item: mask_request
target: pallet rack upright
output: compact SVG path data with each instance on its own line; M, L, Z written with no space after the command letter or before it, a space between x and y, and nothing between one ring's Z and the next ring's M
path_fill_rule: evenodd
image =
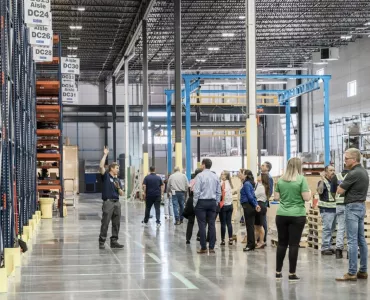
M32 50L28 42L28 32L23 19L24 15L23 1L5 0L0 3L0 13L1 17L0 26L0 48L1 56L0 65L1 77L0 148L0 191L1 195L0 210L0 254L3 254L4 248L18 247L18 238L22 237L24 226L28 225L36 210L36 160L36 143L35 82L35 67L32 57Z

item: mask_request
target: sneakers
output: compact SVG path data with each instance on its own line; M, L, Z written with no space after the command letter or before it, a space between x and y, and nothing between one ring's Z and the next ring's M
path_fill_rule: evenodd
M105 248L105 244L103 243L99 243L99 248L100 250L104 250Z
M188 241L187 239L186 244L189 245L190 243L189 239Z
M208 253L208 250L206 249L201 249L197 250L197 253L200 254L204 254Z
M289 282L296 282L300 280L300 278L295 274L290 274L289 277Z
M157 228L159 228L161 227L161 223L157 223L156 227L157 225Z
M333 254L332 250L328 249L330 250L325 250L321 251L321 254L324 255L333 255Z
M276 271L276 280L281 280L283 278L282 273L277 273Z
M335 253L336 255L336 259L342 259L343 257L343 255L342 250L338 249L337 248Z
M209 249L209 253L211 254L215 254L216 253L214 249Z
M120 249L124 248L124 245L122 245L117 242L113 242L110 244L110 248L113 249Z
M357 281L357 275L352 275L348 273L347 273L343 275L344 276L340 278L336 278L336 281L341 281L339 282L346 281Z
M176 222L174 225L181 225L181 223L179 220L177 221Z
M357 274L357 278L360 279L367 279L368 277L368 273L367 272L363 272L359 271Z

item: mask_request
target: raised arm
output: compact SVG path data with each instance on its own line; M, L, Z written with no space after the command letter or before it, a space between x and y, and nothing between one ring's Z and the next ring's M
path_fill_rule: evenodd
M109 150L107 146L105 146L104 149L104 154L100 162L99 170L102 176L106 172L105 168L105 164L107 156L108 156Z

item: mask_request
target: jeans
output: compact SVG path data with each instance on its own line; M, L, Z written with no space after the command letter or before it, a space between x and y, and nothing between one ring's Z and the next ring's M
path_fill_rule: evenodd
M285 257L288 246L289 246L289 273L295 274L296 270L297 261L298 259L299 245L302 234L306 221L306 216L295 217L281 216L277 215L276 218L276 222L278 234L278 244L276 258L276 272L281 272L283 266L283 262Z
M172 196L170 195L171 196L166 196L164 202L164 213L167 217L167 215L172 216L173 216L174 213L172 200Z
M344 205L341 204L336 206L336 218L338 226L337 225L336 245L336 249L341 250L345 249L344 248L344 238L346 226L345 215L345 205Z
M173 194L172 197L173 209L176 221L182 221L183 219L183 214L185 202L185 192L180 192L176 191L174 196Z
M246 247L252 249L256 248L255 247L255 228L254 230L255 220L256 210L248 203L243 203L242 205L244 210L244 214L246 227L247 233L247 243Z
M233 205L224 205L220 211L219 216L220 216L221 228L221 239L224 240L225 240L226 230L226 225L228 229L228 235L229 239L231 239L233 235L233 229L231 220L232 218L233 209Z
M329 250L331 249L332 237L336 227L336 213L334 208L332 212L328 211L329 210L323 211L325 210L320 209L320 214L322 218L323 227L322 238L322 244L321 251Z
M195 212L197 219L199 228L200 240L201 250L207 250L206 239L206 226L207 222L206 220L208 217L209 240L209 249L214 249L216 240L216 231L215 226L216 212L217 204L215 200L211 199L199 199L195 208Z
M121 210L121 205L119 201L118 201L107 200L103 202L102 209L103 214L102 215L101 224L101 228L100 232L99 241L102 244L104 244L106 240L107 236L108 229L110 221L112 221L112 230L111 243L117 242L120 228Z
M366 214L366 208L365 203L351 203L345 205L345 215L347 234L348 245L349 261L349 269L348 273L354 276L357 272L358 266L358 246L360 250L360 272L367 272L368 249L365 237L364 230L364 218Z
M156 215L156 223L158 224L162 223L160 221L160 211L161 197L159 196L157 197L147 197L146 200L146 207L145 212L144 223L147 223L149 219L150 215L150 211L153 205L154 204Z

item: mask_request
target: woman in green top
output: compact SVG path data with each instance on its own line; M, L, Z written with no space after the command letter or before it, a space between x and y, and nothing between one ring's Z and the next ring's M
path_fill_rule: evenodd
M297 281L300 279L296 275L296 269L300 239L306 222L306 211L304 201L309 201L311 198L311 191L309 190L306 178L302 174L302 164L300 158L293 158L288 161L287 167L285 172L278 182L275 189L275 199L279 200L280 204L277 212L276 221L278 236L278 245L276 259L276 279L282 279L282 270L284 258L289 245L289 281Z

